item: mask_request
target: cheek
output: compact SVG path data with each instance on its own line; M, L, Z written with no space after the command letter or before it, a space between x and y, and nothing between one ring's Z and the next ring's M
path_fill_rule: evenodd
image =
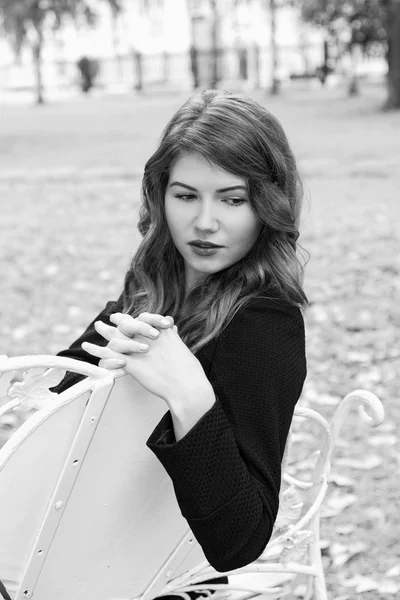
M179 210L179 206L177 203L169 201L167 196L165 203L165 216L168 227L172 235L175 237L175 235L182 231L183 218L182 217L182 211Z
M237 231L237 238L241 247L243 248L250 249L253 245L257 239L261 229L262 225L254 222L249 223L245 226L240 227Z
M166 196L164 208L165 206L165 218L170 230L173 225L174 220L173 215L173 211L171 207L171 203L169 202L167 197Z

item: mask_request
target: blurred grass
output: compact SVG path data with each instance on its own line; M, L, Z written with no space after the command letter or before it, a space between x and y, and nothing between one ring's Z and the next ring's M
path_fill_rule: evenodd
M379 581L387 570L398 562L400 523L398 474L400 455L396 424L399 420L400 312L399 192L400 186L400 114L379 111L386 93L379 87L364 87L362 97L348 99L342 89L314 89L301 86L286 90L281 98L272 98L261 92L251 94L281 120L298 158L306 189L300 244L312 255L306 271L306 289L311 305L306 313L308 374L302 400L330 418L340 397L358 387L376 392L385 405L386 424L371 434L352 414L345 431L349 446L338 449L338 457L364 458L373 453L382 459L382 466L369 471L342 470L357 478L356 486L339 489L343 493L355 493L359 500L336 517L323 520L322 536L349 546L362 539L368 548L339 568L333 566L331 553L325 557L328 588L332 599L356 593L341 584L357 572ZM144 163L156 146L162 127L188 96L144 97L96 97L39 107L3 105L0 141L2 216L0 226L0 264L2 275L0 354L14 355L55 353L69 345L110 299L118 297L129 260L140 240L136 226L140 195L140 177ZM374 590L358 596L366 600L381 600L395 596ZM337 525L355 523L356 529L345 537L338 532ZM2 431L5 440L12 431Z

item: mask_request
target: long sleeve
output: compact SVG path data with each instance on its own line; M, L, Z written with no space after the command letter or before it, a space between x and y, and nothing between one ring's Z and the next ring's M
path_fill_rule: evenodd
M99 359L86 352L81 346L83 341L94 343L100 346L107 346L107 340L100 335L94 328L94 323L99 320L103 321L107 324L112 325L109 319L111 314L122 310L122 295L118 301L109 301L104 308L88 326L79 338L73 342L68 349L58 352L56 356L71 358L87 362L98 366ZM50 390L56 393L60 393L71 386L85 378L85 376L68 371L62 381L55 387Z
M304 322L299 309L259 299L239 312L218 338L209 375L216 397L216 403L178 443L167 433L173 426L170 412L166 413L147 441L147 445L159 459L170 476L181 511L211 564L217 571L224 572L244 566L256 560L264 550L271 536L278 509L281 477L281 463L295 405L301 393L306 374Z

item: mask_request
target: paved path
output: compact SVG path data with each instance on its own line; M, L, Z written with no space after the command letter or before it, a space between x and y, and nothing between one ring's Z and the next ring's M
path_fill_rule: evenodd
M119 177L128 178L140 176L145 161L155 149L163 127L175 111L188 97L187 92L164 96L100 96L59 101L40 107L29 105L2 105L0 121L0 180L24 178L31 179L76 177L102 178ZM262 91L252 93L253 97L269 108L282 122L305 174L318 177L331 173L365 176L387 177L394 174L400 161L400 113L383 113L378 110L385 97L385 90L369 86L360 98L348 99L344 89L307 88L286 89L281 98L272 98Z

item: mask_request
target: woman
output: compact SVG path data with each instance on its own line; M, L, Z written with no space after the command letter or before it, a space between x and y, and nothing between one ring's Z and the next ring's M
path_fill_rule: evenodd
M306 376L305 340L302 310L308 303L302 287L302 266L296 254L302 195L302 187L293 155L280 123L265 109L252 100L227 92L208 90L185 103L166 126L159 147L145 166L138 228L143 237L127 273L123 292L117 302L110 302L76 342L58 355L82 359L109 369L122 368L154 394L164 399L169 409L146 442L171 477L180 509L211 565L221 573L247 565L260 557L270 538L278 509L282 457L294 409ZM69 373L55 391L61 391L82 377ZM217 245L211 249L200 248L205 243Z

